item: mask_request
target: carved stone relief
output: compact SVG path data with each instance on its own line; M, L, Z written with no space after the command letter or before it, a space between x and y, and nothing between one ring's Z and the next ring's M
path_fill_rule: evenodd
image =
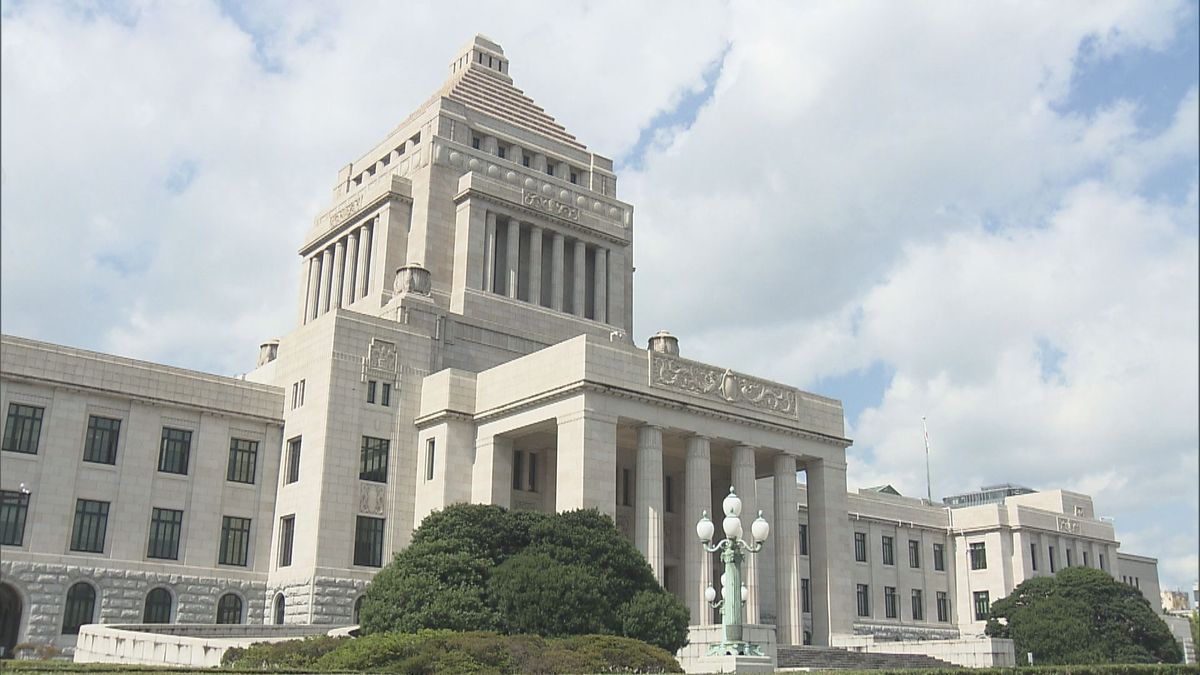
M386 508L386 485L366 483L360 483L359 507L358 509L360 513L376 515L384 515Z
M390 382L396 382L398 370L398 358L397 349L394 343L376 338L372 338L368 350L368 355L363 360L363 369L364 379L373 379Z
M522 195L522 200L525 205L537 208L555 215L572 220L579 221L579 209L569 205L550 197L545 197L536 193L525 190Z
M330 226L336 226L353 215L361 208L362 202L362 194L360 193L349 200L345 202L330 213L329 218Z
M1060 517L1057 520L1059 531L1074 534L1080 534L1080 526L1079 522L1068 518Z
M651 351L649 355L649 384L656 387L679 390L734 405L758 410L793 419L798 418L798 392L794 389L737 373L729 369L721 369L705 364Z

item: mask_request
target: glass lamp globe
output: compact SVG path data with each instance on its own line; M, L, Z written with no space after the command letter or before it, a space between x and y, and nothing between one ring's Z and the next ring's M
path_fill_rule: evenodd
M758 516L752 524L752 533L755 540L759 542L764 541L768 538L770 528L768 523L763 516L762 511L759 511Z
M716 597L716 592L714 588L710 585L705 591L704 598L710 603L714 601Z
M725 515L736 517L740 516L742 507L742 501L736 494L733 487L731 486L729 495L724 498L722 505Z
M704 511L701 518L696 525L696 531L698 536L702 542L708 542L712 539L715 529L714 524L708 516L706 511Z
M741 600L744 602L748 599L748 588L743 584L740 591Z
M731 539L740 538L742 527L740 519L734 516L727 516L723 521L723 529L727 538Z

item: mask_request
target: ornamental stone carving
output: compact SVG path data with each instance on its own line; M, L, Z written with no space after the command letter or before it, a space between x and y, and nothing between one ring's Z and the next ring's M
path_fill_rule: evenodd
M649 385L656 387L682 391L741 407L757 410L792 419L798 419L798 390L741 374L728 369L723 370L709 365L684 359L670 354L648 351L649 371Z
M360 513L376 515L384 515L386 508L386 494L385 485L360 482L359 508L358 509Z
M330 226L335 226L346 220L357 212L361 208L362 202L362 193L359 193L349 200L343 203L329 214L329 220Z
M409 263L397 269L393 285L393 290L396 294L400 295L413 293L426 296L431 295L431 276L429 271L418 263Z
M1074 534L1080 534L1080 526L1079 522L1068 518L1058 517L1057 520L1059 531Z
M363 360L363 380L372 379L390 382L396 382L398 370L398 355L395 343L377 338L372 338L368 350L368 354Z
M576 221L579 220L579 209L550 197L545 197L533 191L523 191L522 200L526 206L537 208L557 216Z

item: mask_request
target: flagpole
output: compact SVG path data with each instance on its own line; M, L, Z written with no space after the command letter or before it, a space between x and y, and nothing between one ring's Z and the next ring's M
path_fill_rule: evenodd
M925 447L926 470L927 478L927 500L932 504L931 484L930 473L929 446L929 438L925 416L922 416L922 423Z

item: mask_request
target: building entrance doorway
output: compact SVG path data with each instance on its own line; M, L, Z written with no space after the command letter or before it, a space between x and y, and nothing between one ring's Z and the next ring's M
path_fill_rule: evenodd
M22 616L22 603L20 597L14 588L7 584L0 584L0 658L13 658L13 649L16 645Z

